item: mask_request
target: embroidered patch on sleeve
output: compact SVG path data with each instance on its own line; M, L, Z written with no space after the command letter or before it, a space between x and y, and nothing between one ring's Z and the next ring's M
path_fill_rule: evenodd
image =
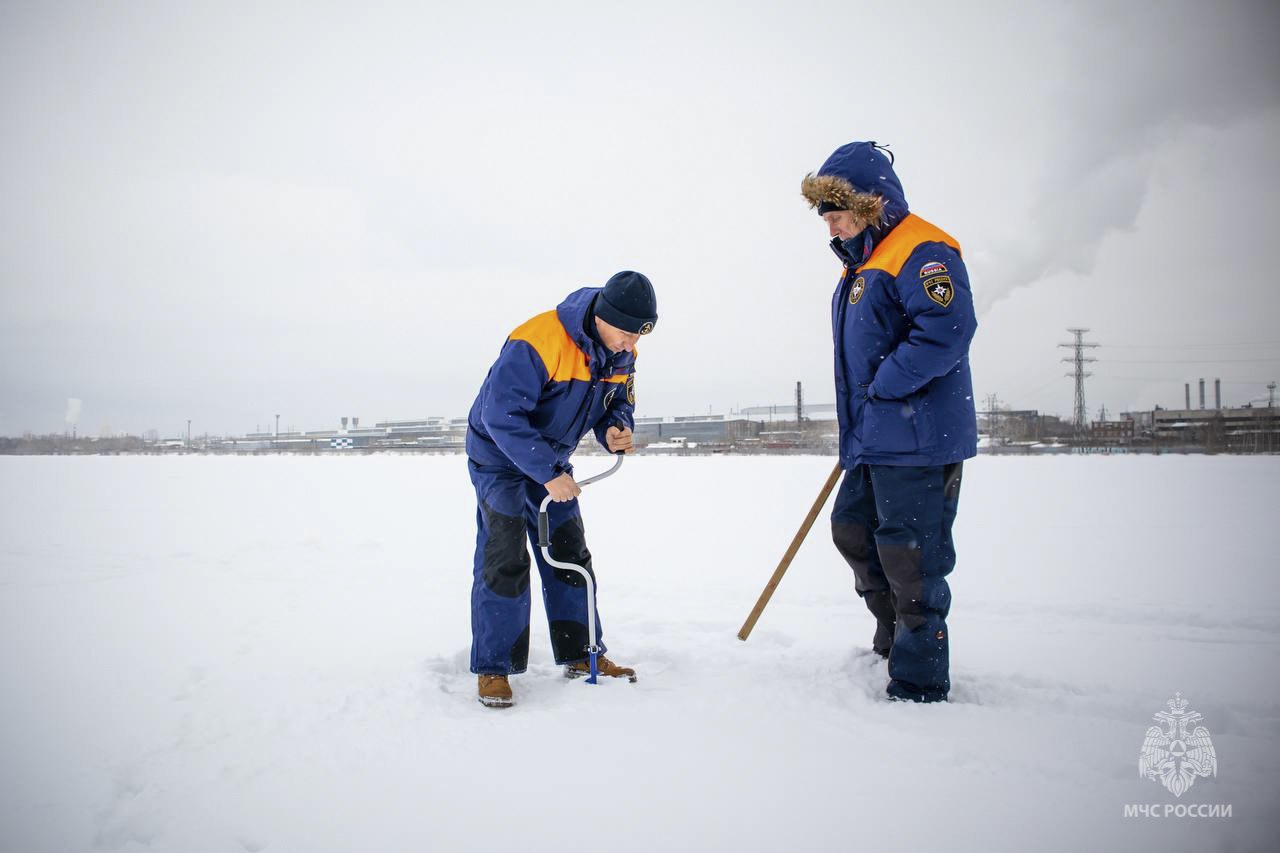
M626 386L628 403L633 406L635 405L634 373L628 375L626 382Z
M849 304L856 304L860 300L866 289L865 280L864 276L858 276L855 280L850 290L849 299Z
M947 269L945 265L939 262L930 262L923 265L920 272L920 279L928 278L937 275L942 275L947 273Z
M943 275L928 279L922 283L927 296L934 302L944 308L949 307L954 295L954 289L950 276Z

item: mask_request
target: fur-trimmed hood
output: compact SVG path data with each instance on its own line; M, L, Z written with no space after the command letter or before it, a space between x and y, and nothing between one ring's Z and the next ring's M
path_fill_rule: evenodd
M816 174L810 173L802 180L801 193L812 209L826 202L851 212L878 233L886 233L906 216L909 210L902 187L889 159L874 142L852 142L842 146L830 155Z

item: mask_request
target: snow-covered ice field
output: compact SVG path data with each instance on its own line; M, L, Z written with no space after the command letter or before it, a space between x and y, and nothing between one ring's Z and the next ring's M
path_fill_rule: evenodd
M566 682L552 662L536 596L530 672L513 680L518 706L506 712L481 708L467 666L474 500L462 457L0 457L0 851L17 853L88 851L442 851L1263 850L1280 844L1280 587L1276 537L1280 458L981 458L968 463L956 531L959 562L952 579L952 703L930 707L883 703L884 667L866 653L873 627L821 517L749 641L734 637L833 462L824 458L632 458L614 478L587 489L582 504L600 583L602 621L612 657L639 670L637 685ZM1200 779L1180 799L1137 773L1145 731L1177 691L1202 715L1218 755L1218 777ZM1231 804L1231 817L1124 817L1125 805ZM581 457L580 477L608 463Z

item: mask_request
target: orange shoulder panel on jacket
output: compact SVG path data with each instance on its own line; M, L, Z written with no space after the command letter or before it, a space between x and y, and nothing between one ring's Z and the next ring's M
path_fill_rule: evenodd
M530 344L542 360L550 381L565 382L575 379L591 381L586 356L577 346L562 325L555 309L538 315L516 328L509 336L509 340L520 340Z
M915 249L923 243L934 242L941 242L960 252L959 243L947 233L923 219L913 214L908 214L897 227L893 229L885 239L875 247L868 261L857 270L858 273L870 270L882 270L896 277Z

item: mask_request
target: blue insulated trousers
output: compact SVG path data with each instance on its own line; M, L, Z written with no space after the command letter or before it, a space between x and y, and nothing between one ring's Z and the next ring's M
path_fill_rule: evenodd
M578 573L546 564L537 545L537 519L539 505L547 493L545 488L511 467L479 465L468 458L470 476L477 493L477 532L471 601L472 635L470 670L478 674L515 674L527 670L530 618L530 560L525 539L534 547L555 662L562 664L587 658L587 604L585 580ZM551 551L556 560L583 566L594 577L577 500L548 504ZM596 641L600 645L601 628L597 610Z
M853 570L857 591L878 623L872 648L888 657L889 695L923 702L944 700L949 692L949 642L946 622L951 598L946 578L956 564L951 531L958 507L962 462L944 466L918 467L859 465L848 470L838 491L831 521L834 542Z

